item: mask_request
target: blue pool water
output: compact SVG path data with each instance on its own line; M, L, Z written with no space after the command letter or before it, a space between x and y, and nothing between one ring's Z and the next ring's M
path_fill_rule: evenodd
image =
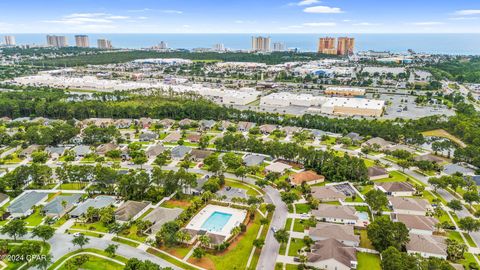
M357 215L361 221L367 221L369 220L369 216L367 212L357 212Z
M231 218L232 214L229 214L221 212L215 211L210 216L206 221L202 224L201 229L212 232L217 232L221 231L230 218Z

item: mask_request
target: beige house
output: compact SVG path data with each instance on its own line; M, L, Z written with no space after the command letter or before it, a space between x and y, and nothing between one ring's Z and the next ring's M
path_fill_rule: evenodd
M375 183L374 188L383 192L388 196L395 196L393 197L402 196L413 196L415 189L410 183L406 182L386 182L382 183Z
M440 222L436 218L432 217L423 216L417 215L397 214L393 214L393 220L404 223L411 233L415 234L426 235L432 235L436 229L436 225Z
M424 199L420 199L405 197L388 197L389 203L394 213L400 214L417 215L426 215L428 211L433 211L433 208L428 201Z
M314 241L325 240L331 238L335 239L345 245L355 247L359 246L360 240L359 236L354 234L354 226L352 225L325 223L320 222L313 228L309 228L308 232L308 236Z
M316 186L311 188L311 192L312 196L322 202L328 202L333 201L344 200L348 197L342 192L338 191L335 187L331 186L324 186L318 187Z
M447 245L444 238L436 236L431 235L427 235L409 234L410 241L406 246L407 253L412 254L418 254L424 258L435 257L443 259L447 259Z
M336 223L351 224L355 224L360 219L356 214L355 208L351 206L334 205L326 204L319 204L318 209L312 210L312 214L317 220L327 222Z
M318 241L311 247L311 252L307 252L307 264L315 267L320 269L331 270L346 270L355 269L357 265L356 249L352 247L349 247L334 239L330 238L329 239Z

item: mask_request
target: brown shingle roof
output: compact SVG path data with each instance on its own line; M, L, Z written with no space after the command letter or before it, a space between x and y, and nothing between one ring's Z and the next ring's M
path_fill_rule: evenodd
M118 220L123 221L127 221L134 217L135 216L148 206L151 203L147 202L127 201L118 208L115 212L115 218Z
M327 223L323 223L321 222L317 224L315 228L309 228L309 236L312 237L324 239L331 238L341 241L359 242L359 236L354 234L354 229L352 225L335 224Z
M348 267L351 267L353 261L357 261L356 256L356 249L351 247L347 247L338 241L330 238L330 239L318 241L313 245L311 249L312 251L307 253L307 258L309 262L315 262L333 259L343 264Z
M389 197L389 201L392 206L394 211L399 210L420 211L427 211L427 210L429 206L430 205L428 201L424 199L419 199L404 197Z
M383 175L388 175L388 171L385 168L377 166L372 166L367 169L368 171L368 176L371 177L375 177Z
M410 241L406 245L407 251L411 251L415 252L435 254L444 256L448 255L446 251L447 247L444 238L430 235L425 235L411 234L409 235Z
M304 182L309 182L321 180L321 182L323 182L325 178L321 175L319 175L315 172L310 170L306 171L304 171L302 172L296 173L290 176L290 181L291 183L296 185L300 185Z
M383 188L386 192L411 192L415 191L414 187L409 183L405 182L385 182L383 183L375 183L375 185L376 185Z
M432 217L423 216L417 215L395 214L397 220L400 222L404 223L408 229L413 229L429 231L433 231L435 230L435 226L439 221L436 219Z
M311 188L311 192L313 197L317 199L322 201L326 201L342 199L342 200L346 198L347 196L343 193L331 186L327 186L317 187L316 186Z
M326 204L320 204L317 209L312 211L312 215L318 218L334 218L341 219L358 220L359 218L355 215L356 211L353 207L349 206L345 206Z

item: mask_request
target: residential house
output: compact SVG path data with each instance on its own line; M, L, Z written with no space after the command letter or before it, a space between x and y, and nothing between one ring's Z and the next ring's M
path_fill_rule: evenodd
M368 140L362 144L362 147L369 147L383 151L386 150L394 144L390 142L383 139L384 138L376 137L375 137Z
M173 132L169 134L163 139L164 142L169 143L174 143L180 140L182 136L183 135L179 132Z
M39 145L31 145L29 146L20 152L18 156L23 158L30 157L33 152L41 150L41 146Z
M134 122L130 119L118 119L114 121L114 125L119 129L126 129L130 128L133 123Z
M162 127L167 128L169 128L174 125L176 121L172 119L165 118L165 119L160 120L159 123Z
M455 163L453 164L449 164L444 167L443 172L446 174L450 175L457 174L461 174L465 176L472 176L476 175L475 171L476 171L477 168L476 168L471 165L464 163Z
M72 194L68 195L61 195L57 196L51 201L44 206L42 210L46 217L53 217L60 218L73 208L76 203L80 200L81 196L81 194Z
M218 129L224 131L222 130L226 130L229 127L235 125L231 122L226 120L224 120L220 121L220 123Z
M326 202L344 200L348 197L344 194L344 193L338 190L333 186L315 186L311 188L311 195L315 198L319 200L321 202Z
M351 132L344 136L349 138L354 142L359 142L363 140L364 138L365 137L358 135L360 134L353 132Z
M408 254L417 254L425 258L435 257L447 260L447 245L445 239L442 237L430 235L426 235L410 234L409 237L410 241L406 245L406 250Z
M291 135L292 135L301 131L303 129L299 127L288 126L284 126L286 127L282 127L280 130L284 131L286 134Z
M264 134L269 134L273 132L273 131L277 129L277 126L275 125L268 124L264 124L259 127L260 132Z
M152 158L157 156L165 151L166 148L161 144L155 144L157 145L153 145L148 148L145 153L148 158Z
M265 173L270 173L270 172L283 174L286 171L292 169L292 166L289 165L281 162L274 162L265 167Z
M385 182L383 183L376 183L374 184L374 188L383 192L387 195L396 197L399 196L413 196L415 191L415 189L410 183L406 182Z
M143 132L143 133L139 135L139 140L145 142L156 140L158 138L158 134L154 132Z
M340 242L345 245L353 247L358 247L360 242L360 237L354 233L354 225L336 224L319 222L316 226L308 229L308 235L312 240L317 241L324 240L332 238Z
M187 118L185 119L183 119L178 122L178 125L181 127L191 127L194 123L195 125L195 121Z
M189 142L194 143L199 143L201 138L201 135L197 133L191 133L189 134L188 134L186 138Z
M241 132L246 132L248 131L256 125L256 124L252 122L248 122L240 121L237 126L237 130Z
M423 216L427 214L427 212L432 212L433 208L428 201L424 199L420 199L405 197L388 197L389 204L392 209L394 213L402 214L415 215L423 215Z
M289 180L291 184L296 186L305 183L309 185L311 185L323 182L326 178L322 175L320 175L315 172L311 170L308 170L290 175Z
M367 168L367 169L369 180L375 180L387 178L389 177L389 173L388 172L385 168L378 166L374 166Z
M212 154L213 154L213 152L208 150L194 149L190 152L190 154L193 160L198 162L203 160Z
M182 159L188 154L192 151L192 148L186 146L180 145L179 146L175 146L175 147L171 149L171 157L176 160L180 160Z
M243 157L243 162L245 165L246 166L250 167L257 166L261 165L266 158L265 156L252 154L248 154Z
M217 196L225 198L225 199L230 201L234 198L239 198L248 199L247 191L245 189L235 188L228 186L223 187L223 188L216 192Z
M87 199L87 200L79 204L74 210L69 213L70 217L74 218L78 218L82 216L83 214L87 212L88 208L92 207L95 209L100 209L114 204L116 200L115 197L101 195L94 198Z
M349 247L336 240L330 237L329 239L318 241L311 247L311 251L306 253L307 261L307 265L309 265L320 269L331 270L348 270L355 269L358 265L356 254L356 249L353 247Z
M327 204L319 204L318 209L312 210L312 215L318 220L322 221L336 223L351 224L355 224L360 219L356 214L355 208L350 206L335 205Z
M45 152L47 152L52 158L57 159L61 156L63 155L66 150L66 147L61 147L63 146L54 147L50 146L45 148Z
M138 120L138 124L142 127L141 128L145 129L149 129L152 125L154 122L155 121L151 118L147 118L143 117Z
M200 129L205 130L209 130L213 128L215 126L216 122L217 121L211 120L202 120L199 122L200 128Z
M118 149L118 145L117 145L113 143L105 143L107 144L102 144L97 147L96 149L96 153L100 155L105 155L110 151Z
M48 196L48 193L44 193L35 191L24 191L23 193L13 200L7 208L7 210L13 218L25 217L30 215L34 212L33 207L38 205L47 200Z
M156 234L161 229L162 225L168 222L173 221L183 212L183 209L179 208L170 208L158 207L144 217L143 220L152 222L152 226L146 231L148 231L152 234Z
M402 214L398 214L392 213L392 220L404 223L408 230L409 229L410 233L424 235L432 235L436 229L436 225L440 222L436 218L429 216L414 215Z
M74 152L75 156L79 158L84 157L89 154L91 153L91 151L90 146L86 145L77 145L79 146L75 146L72 150Z
M137 219L139 217L148 210L148 209L151 204L152 203L144 201L140 202L130 200L125 202L116 209L114 213L115 213L115 220L122 223Z
M182 192L185 194L192 195L199 195L202 193L203 189L203 185L208 181L209 177L209 175L204 175L203 177L199 178L197 178L197 184L195 187L189 186L191 185L186 185L182 188Z

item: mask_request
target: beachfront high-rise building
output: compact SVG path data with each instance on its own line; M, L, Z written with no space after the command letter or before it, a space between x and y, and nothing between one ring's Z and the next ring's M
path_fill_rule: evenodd
M340 37L338 38L337 47L337 54L340 55L348 55L353 54L355 45L355 40L354 38L344 37Z
M279 52L286 51L286 46L284 42L274 42L273 45L273 51L275 52Z
M5 45L10 46L14 46L16 45L15 36L7 35L8 36L4 36Z
M335 41L336 41L335 38L331 37L324 37L319 39L318 52L319 53L324 54L328 54L333 55L337 54L336 46Z
M83 47L85 48L90 46L89 41L89 37L86 35L75 35L75 40L77 48L78 47Z
M113 47L110 40L104 39L98 39L97 41L97 45L99 49L112 49Z
M162 50L167 50L168 48L168 46L167 42L163 41L161 41L158 46L159 49Z
M223 43L216 43L218 44L214 44L213 49L215 51L220 52L225 51L225 47Z
M269 52L271 47L270 46L271 41L270 37L266 37L258 36L257 37L253 36L252 39L252 50L258 52Z
M47 36L47 45L53 47L67 47L68 45L66 36L48 35Z

